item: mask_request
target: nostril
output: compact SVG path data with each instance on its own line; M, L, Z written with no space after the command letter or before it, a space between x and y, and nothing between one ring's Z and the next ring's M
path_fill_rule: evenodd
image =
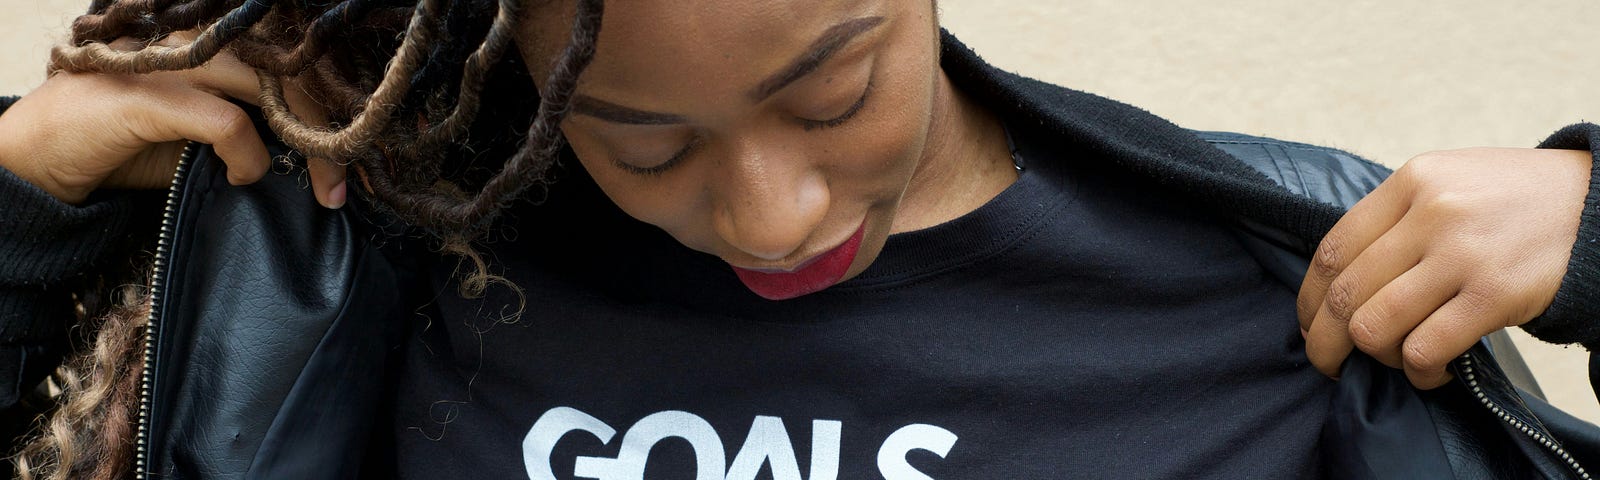
M769 227L756 225L742 230L737 229L733 235L723 235L724 240L741 252L766 261L780 261L790 257L803 245L807 236L799 232L784 232Z
M770 214L764 215L760 212L748 212L735 213L731 211L717 217L716 232L723 242L744 254L765 261L777 262L789 258L798 252L804 246L813 226L792 215L779 216Z
M765 169L745 175L730 177L713 189L713 220L715 232L725 244L748 256L768 262L779 262L792 259L798 254L805 254L812 236L822 224L830 207L830 197L825 178L814 172L794 172Z

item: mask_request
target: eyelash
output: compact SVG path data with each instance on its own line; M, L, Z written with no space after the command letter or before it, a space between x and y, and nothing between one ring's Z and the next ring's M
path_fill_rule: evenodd
M867 100L873 89L873 83L869 81L861 97L845 112L841 115L833 119L823 120L799 119L804 129L808 131L819 129L825 129L838 127L852 118L862 110Z
M690 154L695 147L699 145L700 140L697 138L687 144L666 161L651 167L640 167L626 163L620 160L615 160L614 163L623 170L636 175L653 176L659 176L679 163Z
M863 109L873 89L873 83L869 81L860 98L842 114L836 118L825 120L798 119L802 127L807 131L834 128L842 125L851 119ZM699 144L698 138L686 145L666 161L652 167L639 167L619 160L613 161L618 167L632 174L647 176L659 176L675 166L687 157Z

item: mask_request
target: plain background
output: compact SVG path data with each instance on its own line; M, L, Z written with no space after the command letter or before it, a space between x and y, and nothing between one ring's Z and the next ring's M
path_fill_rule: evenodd
M941 4L944 25L992 63L1033 77L1131 103L1192 129L1237 131L1342 148L1394 167L1424 151L1473 146L1532 146L1559 127L1582 120L1600 120L1600 28L1600 3L1593 0L1530 0L1514 2L1480 0L1336 1L1213 0L1209 2L1085 0L944 0ZM6 0L0 7L0 42L10 53L0 60L0 94L23 94L42 81L49 46L65 38L66 25L87 5L87 0ZM1600 422L1600 409L1586 378L1587 355L1579 349L1545 345L1513 328L1513 334L1551 402L1591 422Z

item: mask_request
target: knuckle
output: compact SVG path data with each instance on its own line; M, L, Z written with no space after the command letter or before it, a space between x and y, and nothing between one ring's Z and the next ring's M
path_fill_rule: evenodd
M1429 171L1433 170L1437 166L1439 152L1433 151L1420 154L1406 161L1394 174L1406 179L1412 179L1425 178Z
M1333 279L1343 267L1345 256L1345 242L1337 232L1331 232L1320 241L1310 266L1314 275L1324 279Z
M218 118L214 119L223 138L236 140L255 133L254 126L250 118L243 110L236 108L229 108L219 113Z
M1355 306L1357 285L1352 281L1341 278L1331 283L1324 301L1331 316L1336 320L1349 323L1357 306Z
M1483 209L1475 207L1469 193L1453 190L1434 192L1426 197L1422 206L1430 213L1437 215L1444 219L1453 219L1464 218L1481 213Z
M1370 353L1386 349L1388 345L1387 339L1382 334L1378 324L1369 317L1363 317L1350 322L1349 333L1353 345L1362 351Z
M1402 361L1405 368L1410 371L1429 374L1443 372L1448 359L1436 352L1428 342L1418 341L1407 341L1402 347Z
M1301 321L1301 328L1306 329L1316 313L1318 306L1313 298L1303 290L1301 294L1296 297L1296 312Z
M1459 151L1449 150L1435 150L1419 154L1407 161L1401 168L1406 174L1423 178L1443 168L1449 168L1452 158L1460 155Z

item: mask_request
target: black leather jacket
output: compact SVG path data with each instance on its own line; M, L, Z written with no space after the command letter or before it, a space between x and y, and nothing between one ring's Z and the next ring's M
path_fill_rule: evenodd
M399 342L408 298L429 298L404 252L396 252L357 202L339 211L322 210L292 177L272 176L247 188L229 187L222 166L207 147L189 151L172 188L160 241L138 442L140 478L343 478L380 475L389 459L381 406L393 394L386 380L392 347ZM1454 361L1455 382L1427 393L1413 389L1403 375L1357 353L1346 365L1323 435L1325 473L1336 478L1589 478L1583 466L1600 465L1600 430L1519 393L1483 344ZM1388 176L1386 168L1335 150L1235 134L1189 132L1217 149L1216 161L1242 163L1292 193L1346 208ZM1318 241L1285 228L1240 217L1237 229L1258 260L1287 285L1298 287ZM947 36L944 67L962 88L980 88L1016 101L988 101L1002 111L1057 101L1067 90L1038 92L1014 87L1021 79L991 68ZM285 147L269 142L277 154Z

